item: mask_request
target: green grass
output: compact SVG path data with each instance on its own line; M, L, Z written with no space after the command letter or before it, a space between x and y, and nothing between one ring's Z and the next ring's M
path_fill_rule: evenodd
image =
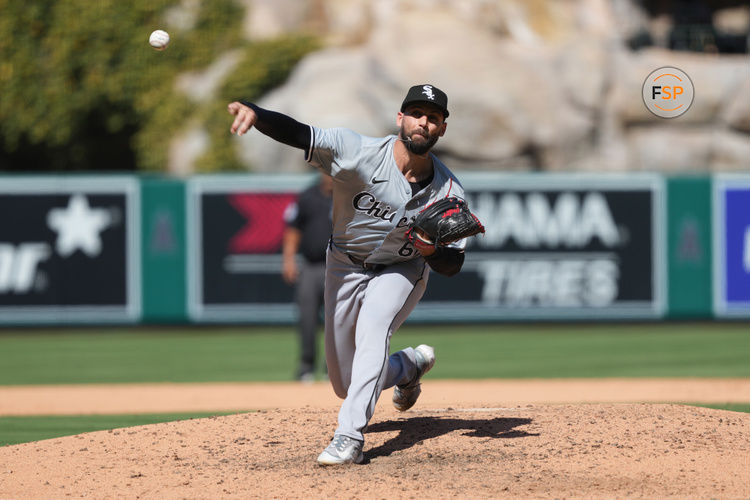
M750 329L747 325L731 324L645 324L613 325L593 325L518 327L496 326L494 335L456 328L452 333L437 336L425 331L420 340L434 343L439 362L430 376L445 378L478 378L493 377L508 378L639 377L750 377Z
M293 376L298 347L292 329L222 329L164 329L137 328L127 329L28 331L5 332L0 335L0 385L29 384L180 382L258 381L288 380Z
M0 417L0 446L3 446L64 436L74 435L86 432L114 429L165 422L231 414L224 412L216 412L212 413L180 413L158 414L112 415L60 416L22 416Z
M725 410L746 413L750 413L750 404L743 404L739 403L731 404L704 404L694 404L691 406L698 406L708 408Z
M676 323L642 324L541 325L407 326L393 336L392 350L427 342L435 347L438 361L430 376L434 378L559 378L582 377L750 377L750 326L739 323L680 324ZM293 328L212 328L144 328L122 329L0 330L0 385L106 383L252 381L291 381L295 370L298 346Z

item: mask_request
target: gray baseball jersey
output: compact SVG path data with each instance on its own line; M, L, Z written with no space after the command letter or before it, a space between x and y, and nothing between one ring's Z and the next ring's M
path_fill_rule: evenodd
M334 178L333 205L333 243L343 251L370 264L391 264L416 258L419 254L406 244L405 234L409 224L424 207L437 199L449 196L464 197L463 188L455 177L441 161L431 154L434 167L434 177L431 183L414 196L410 185L395 163L393 149L397 137L393 135L382 138L370 138L344 128L322 129L313 127L312 142L308 161ZM461 240L452 246L463 248L467 241Z
M335 432L364 442L363 431L372 415L381 391L394 385L408 383L417 373L415 351L410 347L389 356L391 336L409 315L424 294L430 269L405 236L409 223L419 211L437 199L449 196L464 197L463 189L452 173L433 155L434 176L430 183L413 196L411 186L397 166L393 149L398 137L370 138L346 129L321 129L312 127L312 142L307 161L333 177L333 232L326 263L325 302L325 341L329 378L337 395L344 399ZM361 263L386 265L376 271L366 269ZM461 240L454 245L460 249L466 242Z

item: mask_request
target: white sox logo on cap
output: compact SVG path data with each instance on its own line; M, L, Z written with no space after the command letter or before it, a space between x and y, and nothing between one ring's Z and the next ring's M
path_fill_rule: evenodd
M424 85L423 87L423 91L422 93L426 95L430 100L434 100L435 96L431 85Z
M439 108L443 113L444 118L448 118L449 114L447 107L448 97L443 91L431 84L419 84L410 87L400 109L401 112L404 112L407 105L414 103L423 102L429 103Z

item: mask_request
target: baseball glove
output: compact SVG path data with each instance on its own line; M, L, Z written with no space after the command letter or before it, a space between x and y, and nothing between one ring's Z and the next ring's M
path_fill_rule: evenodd
M416 246L443 246L464 238L485 232L483 225L469 209L465 201L456 197L448 197L439 200L426 207L417 215L406 233L410 242Z

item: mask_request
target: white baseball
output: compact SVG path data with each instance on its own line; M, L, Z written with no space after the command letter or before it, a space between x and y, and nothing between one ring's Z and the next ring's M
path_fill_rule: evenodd
M170 41L170 36L166 31L160 30L156 30L151 33L149 40L149 44L157 50L162 50L166 49Z

